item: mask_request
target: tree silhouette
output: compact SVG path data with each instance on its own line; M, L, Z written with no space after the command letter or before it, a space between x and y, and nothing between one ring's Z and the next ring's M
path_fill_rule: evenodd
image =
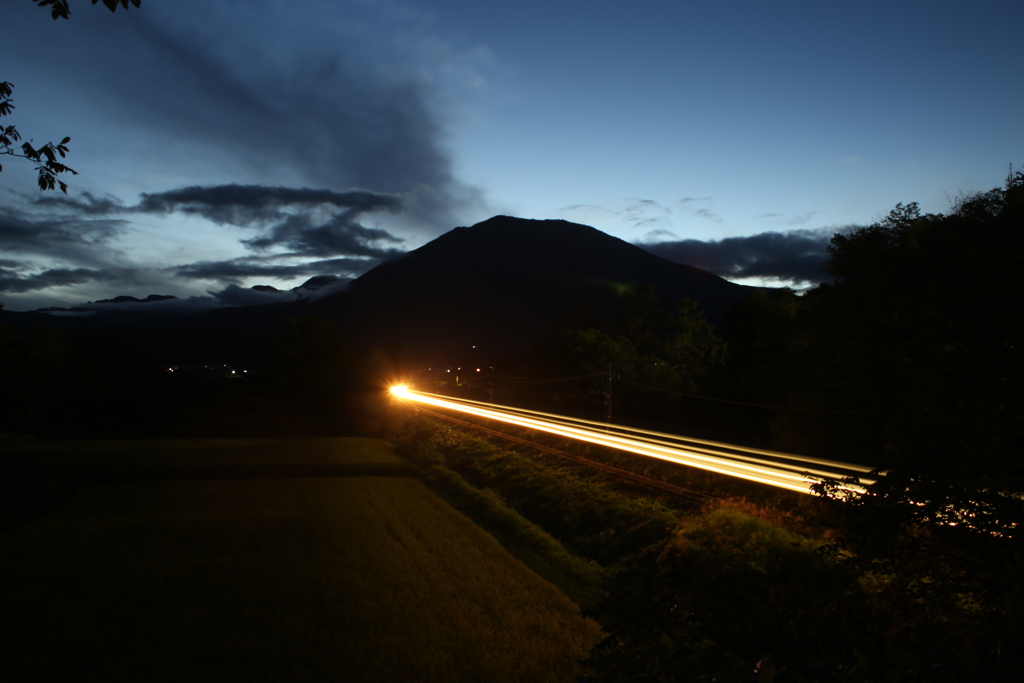
M1015 535L1023 522L1024 465L1019 458L1019 444L1024 442L1024 405L1019 388L1024 376L1024 324L1020 312L1020 292L1024 290L1024 173L1011 171L1004 188L959 197L948 215L921 215L915 204L899 205L884 221L833 238L829 267L837 281L806 295L805 309L813 353L807 353L808 379L826 381L865 408L884 414L885 428L878 449L863 456L889 472L859 503L879 510L877 521L896 533L901 523L937 529L936 533Z
M617 384L616 394L619 398L634 405L663 405L668 397L664 392L695 392L712 368L721 363L725 352L725 346L694 301L682 298L670 312L663 308L652 286L648 286L638 291L628 291L620 295L613 309L610 321L604 324L592 321L590 325L567 330L560 340L565 355L580 373L593 374L607 373L610 365ZM593 379L593 390L603 390L606 379Z
M41 7L51 7L51 15L54 20L60 18L69 19L71 11L68 0L31 0ZM130 4L140 8L142 0L102 0L103 4L112 12L116 11L119 5L127 9ZM91 0L93 5L97 4L100 0Z
M78 173L57 159L64 159L69 151L67 145L70 141L70 137L65 137L57 144L49 142L37 148L31 140L16 144L23 139L14 125L0 127L0 154L35 162L40 190L53 190L59 187L62 192L67 193L67 184L58 178L58 174L67 173L76 175ZM50 7L53 19L69 19L71 11L67 0L31 0L41 7ZM3 80L0 84L0 117L10 115L14 107L11 97L14 85ZM142 0L103 0L103 4L113 13L120 6L127 8L130 4L140 8ZM94 6L100 0L92 0ZM4 168L0 164L0 172Z
M58 156L63 160L68 152L67 144L71 137L66 137L58 144L49 142L40 147L35 147L30 140L17 145L21 136L14 125L0 127L0 154L26 159L35 163L38 174L38 185L41 190L52 190L59 187L63 192L67 193L67 184L57 178L57 174L66 173L77 175L75 171L58 160ZM11 98L14 86L8 82L0 82L0 116L8 116L14 108ZM0 164L0 172L4 168Z

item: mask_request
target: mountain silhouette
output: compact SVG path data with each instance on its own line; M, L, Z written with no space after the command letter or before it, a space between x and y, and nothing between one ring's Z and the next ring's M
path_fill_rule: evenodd
M161 362L227 362L239 365L259 364L278 338L285 319L300 316L322 316L336 323L359 351L383 348L410 360L454 363L469 359L495 358L524 352L557 334L565 316L588 309L600 314L609 310L619 293L651 284L666 308L682 298L694 299L713 323L753 289L727 281L706 271L669 261L591 227L560 220L532 220L499 215L470 227L456 228L420 248L377 266L334 294L288 302L212 310L202 314L176 317L120 312L79 319L31 314L4 314L9 323L21 316L44 317L93 340L131 344L154 354Z
M651 284L666 307L685 297L695 300L712 322L721 318L730 306L746 296L752 288L732 283L705 271L666 260L591 227L560 220L535 220L498 216L469 227L456 228L420 248L376 267L351 283L348 290L310 303L308 312L335 320L362 346L387 346L404 342L405 348L416 347L420 355L436 357L459 356L473 348L485 355L523 352L555 333L567 314L589 308L599 313L607 311L619 293Z

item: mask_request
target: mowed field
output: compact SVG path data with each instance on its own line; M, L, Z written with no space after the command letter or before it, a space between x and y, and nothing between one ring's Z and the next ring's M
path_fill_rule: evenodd
M3 463L34 470L40 485L27 496L13 488L0 537L1 680L146 680L571 681L576 664L601 637L597 623L583 619L571 600L510 555L493 539L411 477L386 442L368 439L255 440L124 442L4 446ZM49 511L36 510L32 519L18 519L16 513L41 499L56 501ZM55 485L38 478L43 471L71 482L60 496L46 492Z

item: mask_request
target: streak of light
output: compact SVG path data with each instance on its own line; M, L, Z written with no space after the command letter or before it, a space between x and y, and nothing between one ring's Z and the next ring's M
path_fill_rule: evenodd
M858 476L872 471L870 467L753 448L644 430L545 413L461 399L443 398L413 390L405 385L391 387L392 394L399 399L456 411L641 455L655 458L802 493L811 493L810 486L823 477L840 479L854 474ZM863 486L851 484L841 487L851 492L864 493ZM869 485L875 481L861 476L860 481Z

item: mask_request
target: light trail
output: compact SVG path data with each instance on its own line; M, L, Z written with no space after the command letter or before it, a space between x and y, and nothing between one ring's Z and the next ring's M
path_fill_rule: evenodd
M810 486L818 481L815 477L840 479L852 475L858 476L863 483L870 484L875 481L862 476L872 471L870 467L703 440L573 418L530 410L518 409L462 399L445 398L413 390L404 385L391 387L392 394L399 399L456 411L659 459L802 493L811 493ZM863 494L863 486L847 484L841 488Z

